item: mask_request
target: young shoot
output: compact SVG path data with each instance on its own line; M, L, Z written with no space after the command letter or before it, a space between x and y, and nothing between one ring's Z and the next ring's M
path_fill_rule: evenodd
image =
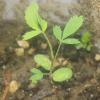
M80 44L77 44L76 48L79 49L83 48L84 49L88 51L90 51L92 47L91 42L90 44L91 36L89 32L84 32L81 37L80 40Z
M46 30L48 25L46 20L43 19L39 14L39 7L37 3L33 3L27 7L25 11L25 19L28 26L32 28L32 30L29 30L31 31L25 33L22 37L23 37L23 40L28 40L35 37L39 35L43 35L47 42L50 49L50 57L46 56L48 55L40 54L36 54L34 57L34 61L41 67L46 70L47 70L48 74L50 78L51 79L56 82L64 82L62 81L70 80L71 79L73 74L72 69L66 66L66 67L61 66L60 68L54 71L55 67L54 69L54 63L56 59L59 52L60 48L62 45L63 44L67 44L71 45L80 44L80 41L77 39L73 37L73 33L74 35L77 31L82 25L84 20L83 16L78 16L76 15L70 18L68 22L66 24L64 28L65 29L60 29L62 28L58 25L55 25L53 28L53 34L58 41L59 43L56 53L54 54L53 48L51 43L47 35ZM42 79L45 74L46 73L44 73L39 69L35 67L31 70L32 74L32 75L30 79L35 84L40 80Z

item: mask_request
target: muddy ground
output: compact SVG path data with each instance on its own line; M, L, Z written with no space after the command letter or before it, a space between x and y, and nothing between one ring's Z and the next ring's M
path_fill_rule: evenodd
M30 46L28 49L25 49L25 52L23 56L17 56L14 51L16 48L20 48L19 47L17 43L17 40L20 39L21 34L22 34L27 30L26 26L24 26L20 24L16 24L16 22L4 22L0 23L0 34L2 33L2 35L0 35L0 94L1 98L4 94L6 85L5 84L5 79L9 83L14 80L20 84L20 85L16 91L12 93L9 92L6 96L6 99L4 100L100 100L100 62L95 60L95 56L98 52L95 46L90 52L88 52L84 50L77 51L75 48L64 46L65 47L60 49L64 52L62 54L61 51L58 57L59 63L63 58L63 62L65 61L69 61L73 66L73 70L74 74L72 79L70 81L62 83L57 83L51 84L47 77L39 82L37 85L37 86L34 87L29 80L30 74L31 76L30 69L34 67L35 65L33 58L34 54L38 53L39 52L47 54L49 51L48 47L46 48L41 47L43 46L39 46L43 43L45 43L45 40L41 39L44 37L37 38L30 41L29 40ZM27 52L30 48L34 49L31 55ZM54 46L56 47L56 43Z

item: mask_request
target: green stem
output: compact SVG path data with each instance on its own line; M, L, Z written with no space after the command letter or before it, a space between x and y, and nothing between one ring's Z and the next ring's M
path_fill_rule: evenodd
M55 62L57 56L59 52L61 46L61 42L60 42L55 55L54 58L53 62Z
M51 58L54 59L54 55L52 46L46 34L47 33L43 33L44 36L47 41L48 44L50 49L51 54Z
M53 69L54 63L59 52L61 46L61 42L60 42L56 52L54 56L53 49L53 48L46 34L47 33L43 33L44 36L47 41L48 44L50 49L52 61L50 72L49 75L51 80L51 78L52 72L54 68Z
M52 61L51 67L52 66L50 70L50 77L51 77L53 69L55 68L53 67L57 56L59 52L61 46L61 42L60 42L55 55L53 60Z

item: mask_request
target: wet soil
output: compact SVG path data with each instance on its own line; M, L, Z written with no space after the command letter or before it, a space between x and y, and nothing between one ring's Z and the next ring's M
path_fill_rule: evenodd
M30 74L31 76L30 69L34 67L35 65L33 58L34 54L38 53L36 52L46 53L47 55L48 51L49 53L48 48L44 50L44 49L39 47L41 42L46 42L42 40L42 37L40 37L41 39L36 38L31 41L29 41L30 45L31 45L30 48L35 48L36 50L32 55L28 55L27 51L29 50L27 49L25 49L25 54L22 56L16 56L14 50L14 49L18 47L17 42L16 42L21 34L22 34L26 31L24 26L20 24L5 22L1 23L3 24L0 23L0 93L1 97L3 95L3 91L5 87L4 84L5 71L10 70L11 77L11 81L14 80L15 80L20 83L20 86L17 91L13 93L9 93L6 100L100 100L100 62L95 61L94 56L95 58L95 55L98 51L94 49L89 52L82 50L78 51L77 52L75 48L70 48L72 47L67 48L66 45L65 47L60 49L63 50L63 53L60 53L58 57L59 58L64 58L64 59L69 61L73 66L73 70L74 74L72 79L70 81L62 83L55 83L51 84L47 77L39 82L34 88L29 80Z

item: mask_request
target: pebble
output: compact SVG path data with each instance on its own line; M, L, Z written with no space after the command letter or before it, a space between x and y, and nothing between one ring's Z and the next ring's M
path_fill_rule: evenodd
M30 46L28 42L24 40L18 40L17 42L18 46L19 46L25 49L29 48L29 46Z
M62 64L64 66L68 64L68 61L66 60L64 60Z
M98 61L100 61L100 54L96 54L95 56L95 60Z
M17 81L13 80L12 82L11 80L9 87L9 91L10 93L14 93L19 89L20 85Z
M24 49L22 48L15 48L15 50L14 50L16 55L19 56L23 56L24 54Z
M58 57L58 61L61 65L64 60L63 56L62 58L61 56L59 59Z
M37 50L34 48L30 48L28 51L29 56L30 55L34 55L32 54Z
M29 95L31 98L33 94L31 93Z
M89 96L92 98L95 96L92 94Z
M6 65L3 65L2 68L5 69L6 69Z
M47 43L41 43L41 48L43 49L47 49Z

